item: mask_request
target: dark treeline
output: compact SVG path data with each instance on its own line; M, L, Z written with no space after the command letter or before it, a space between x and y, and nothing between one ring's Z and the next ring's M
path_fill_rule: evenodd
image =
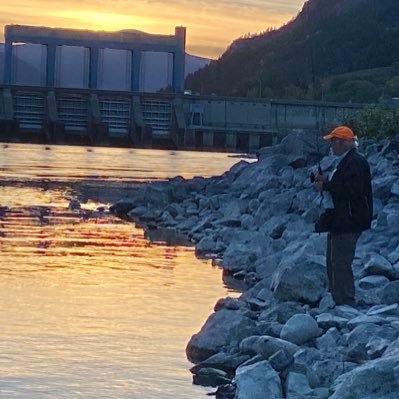
M333 101L372 102L399 95L399 0L308 0L297 17L282 27L257 36L237 39L222 56L186 79L186 87L196 93L251 97L328 100Z

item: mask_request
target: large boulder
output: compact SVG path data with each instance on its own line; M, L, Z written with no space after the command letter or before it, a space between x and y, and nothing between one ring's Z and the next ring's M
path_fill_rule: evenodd
M329 399L361 399L365 398L372 399L395 399L399 397L399 380L397 376L397 372L399 365L399 354L397 350L394 353L369 362L337 378L333 387L334 393ZM399 343L396 341L396 348Z
M263 399L267 397L269 399L279 399L283 398L281 383L278 373L272 368L268 361L262 361L257 363L246 366L242 366L237 369L235 378L236 386L236 394L235 399Z
M246 338L241 342L239 347L241 352L245 354L256 355L260 355L267 359L279 351L285 352L288 356L292 356L299 348L297 345L285 340L269 336L263 335L265 336L253 336Z
M378 290L381 299L381 303L384 304L389 305L394 304L399 302L399 280L397 280L389 283L384 286Z
M314 318L307 314L296 314L289 319L283 327L280 336L280 338L298 345L301 345L312 339L317 337L321 334L322 330L319 329L318 324Z
M199 332L192 336L186 348L187 358L193 363L197 363L201 362L220 351L221 349L235 343L236 346L245 337L250 335L254 327L254 322L241 311L227 309L225 307L219 311L212 314L207 320Z
M325 268L319 257L312 256L293 255L284 259L280 264L278 270L274 273L271 287L274 293L274 297L278 299L301 302L312 304L318 302L325 293L327 288L327 280Z
M254 265L256 261L262 257L263 251L263 245L267 239L264 235L257 232L244 232L244 234L236 234L235 238L228 246L223 255L223 268L234 272L248 269L248 267Z
M383 326L371 323L364 323L366 324L361 324L356 327L349 333L347 337L348 353L348 360L359 362L360 361L367 360L369 356L367 352L368 350L367 346L373 337L378 337L390 340L390 341L395 339L399 336L399 332L397 329L384 325Z
M329 387L339 376L355 367L354 363L338 361L334 359L329 358L318 361L311 365L307 374L308 379L311 387Z
M312 390L311 389L306 375L298 373L290 372L287 377L285 381L285 387L286 395L287 399L293 399L300 398L307 394L310 394Z
M392 279L396 278L398 273L389 261L384 257L378 254L373 254L365 265L364 270L367 275L381 275L387 277L388 279Z

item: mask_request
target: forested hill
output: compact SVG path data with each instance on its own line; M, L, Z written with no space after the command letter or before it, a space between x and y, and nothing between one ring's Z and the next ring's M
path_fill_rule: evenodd
M388 90L395 91L399 88L399 0L308 0L297 17L282 27L254 37L236 40L220 58L186 79L186 88L198 93L250 97L313 99L323 99L337 101L374 101L383 96L391 95Z

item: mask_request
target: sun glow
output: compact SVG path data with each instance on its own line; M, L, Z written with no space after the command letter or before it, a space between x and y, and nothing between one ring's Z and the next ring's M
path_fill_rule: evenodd
M147 28L155 23L152 19L144 17L125 14L110 13L79 10L80 11L75 10L65 11L65 10L56 15L57 16L81 22L82 25L86 28L98 30L103 30L112 31L126 29L130 29L133 27L136 29L140 29Z
M159 0L119 0L115 1L103 0L65 0L61 1L47 0L0 0L0 44L4 39L2 33L4 25L11 24L46 26L56 28L72 28L90 30L114 31L132 29L155 34L172 34L175 26L187 26L187 52L196 55L215 58L221 55L231 43L235 39L249 33L262 32L271 27L277 27L286 22L296 14L305 0L173 0L166 2Z

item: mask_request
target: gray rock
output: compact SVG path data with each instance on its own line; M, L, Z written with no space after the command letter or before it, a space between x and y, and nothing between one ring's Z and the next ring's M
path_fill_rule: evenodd
M397 181L397 177L393 176L386 176L382 177L379 177L372 180L373 191L374 195L381 199L385 201L389 198L393 184Z
M302 347L297 350L294 354L294 366L290 367L293 371L295 370L303 374L307 374L311 365L320 360L324 357L323 353L317 349L312 347Z
M395 251L391 252L388 256L387 258L391 264L395 265L396 264L399 262L399 248L396 248Z
M255 199L250 200L248 207L248 211L252 214L254 214L256 212L260 205L260 202L257 198Z
M188 359L193 363L197 363L201 362L220 351L229 345L236 344L251 333L254 327L254 322L239 311L223 309L209 316L199 333L193 335L190 340L186 348L186 354Z
M290 301L286 301L288 302L283 302L271 307L262 313L259 318L262 320L275 320L281 324L285 324L290 318L296 314L301 314L306 313L302 305L296 302Z
M316 317L317 322L320 327L326 330L335 327L340 329L346 327L348 320L347 318L336 316L329 313L324 313L317 316Z
M218 300L214 307L214 311L216 312L221 310L222 309L236 310L246 308L246 306L244 302L237 300L239 299L229 297L225 297Z
M273 275L272 288L275 298L285 300L291 300L313 304L320 300L320 299L326 291L327 283L325 270L325 266L314 260L314 257L292 256L283 260L278 269Z
M231 243L235 238L237 234L238 230L237 228L226 227L222 227L218 232L218 239L219 239L224 243L227 245L230 245Z
M277 253L263 257L257 260L254 265L256 270L256 271L261 278L267 278L271 277L278 267L281 261L283 255L281 252L277 252Z
M193 374L198 374L199 370L203 368L214 368L228 372L234 371L237 367L250 359L250 355L231 354L224 352L219 352L200 363L192 367L190 370Z
M231 383L231 380L226 372L213 368L201 368L198 373L193 376L193 384L198 385L215 387L219 385Z
M192 215L197 215L199 214L199 210L197 206L195 205L197 204L190 204L186 209L186 211L185 211L187 215L191 216Z
M388 283L389 279L383 275L370 275L363 278L359 281L359 287L365 289L371 289L375 288L382 287Z
M180 230L182 232L187 233L193 229L198 223L199 222L199 218L196 216L192 215L187 218L184 219L176 225L176 228Z
M328 399L330 395L330 391L329 388L323 387L318 387L314 389L313 389L311 394L305 397L304 399Z
M288 221L292 215L273 215L269 218L267 218L265 222L259 227L259 231L265 235L270 236L273 231L274 230L278 228L278 226L283 225L281 224L285 225L289 222ZM257 221L257 224L259 224L259 221Z
M245 229L249 230L254 227L254 218L253 216L248 214L245 214L241 216L241 218L240 222L243 229Z
M386 277L390 279L395 278L396 272L391 263L387 259L380 255L374 254L366 264L364 270L366 274L371 275L381 275Z
M236 389L235 388L234 384L225 384L219 386L216 391L215 394L216 399L234 399Z
M367 311L367 315L372 316L376 316L389 315L398 316L399 314L399 304L397 303L387 306L383 305L375 306Z
M270 237L273 239L279 239L281 238L283 234L286 229L286 225L284 223L279 225L275 228L273 230L270 234Z
M312 339L317 337L321 334L321 330L319 329L318 324L314 318L306 314L296 314L290 318L284 326L281 332L280 338L298 345L301 345Z
M391 189L391 193L397 196L399 196L399 183L397 182L393 184Z
M195 251L196 251L197 256L200 256L208 254L215 252L216 246L217 244L213 237L204 236L198 243L197 243Z
M335 303L331 293L329 293L329 292L325 294L320 301L319 305L318 309L319 308L320 313L324 313L327 312L335 307Z
M359 287L356 292L357 300L358 304L362 306L372 306L381 305L381 299L379 295L378 294L378 290L376 289L370 289L364 290Z
M320 208L317 206L313 206L309 208L302 214L303 219L308 223L310 223L313 225L318 220L320 213Z
M373 144L365 143L366 147L364 151L360 150L365 153L363 154L367 157L372 156L370 155L376 154L381 151L381 147L379 144L371 143ZM360 146L362 146L362 142L360 140Z
M258 293L256 296L257 299L264 301L268 301L272 299L272 292L267 288L262 288Z
M241 364L240 367L244 367L255 364L261 362L265 360L261 355L257 355L250 357L250 359Z
M223 268L227 270L235 272L248 269L246 268L255 263L256 260L262 256L261 248L257 245L251 245L247 243L233 241L227 248L223 256Z
M132 219L134 219L143 215L147 213L148 209L147 206L139 206L132 209L126 214Z
M71 210L77 210L81 209L81 205L79 201L75 199L74 199L70 201L68 207Z
M306 375L298 373L290 372L287 377L285 381L285 385L286 397L288 399L296 399L303 396L311 393L311 389Z
M224 219L237 221L241 220L241 214L245 212L245 208L247 208L243 206L243 203L238 200L235 200L231 199L231 200L222 205L219 210L223 215Z
M387 340L379 337L372 337L368 343L366 345L367 354L370 360L371 359L375 359L381 356L385 351L389 345L391 343Z
M132 198L124 198L118 201L110 207L110 211L117 215L118 216L123 216L127 215L129 211L133 208L138 205L138 202L136 197Z
M201 218L201 219L196 225L195 224L191 230L191 234L203 233L206 230L204 229L208 229L212 227L211 217L207 216L208 217Z
M292 356L298 349L298 346L290 342L277 338L269 336L253 336L242 340L239 347L241 352L245 354L250 354L254 355L258 354L262 355L266 360L275 353L281 350Z
M286 352L287 351L280 350L270 356L268 360L270 364L273 368L274 369L279 372L285 369L293 360L293 356Z
M239 367L236 372L235 381L237 389L236 390L236 395L235 399L264 399L265 395L269 399L279 399L283 398L282 389L278 373L271 367L268 361L263 361L252 365Z
M340 353L340 349L337 344L341 337L340 333L338 331L335 327L332 327L324 334L320 337L316 339L316 345L319 350L328 356L332 358L336 358Z
M351 319L362 315L362 312L348 305L339 305L334 308L333 312L336 316L348 319Z
M167 212L169 212L172 217L175 217L179 215L183 214L184 211L180 204L174 203L170 203L172 204L168 204L164 210Z
M337 377L349 370L346 369L347 365L341 361L337 361L333 359L326 359L324 360L316 361L309 369L307 376L311 387L328 387L335 381Z
M356 398L385 399L393 399L399 397L399 388L398 379L395 375L395 367L398 367L399 361L399 356L383 358L371 361L339 377L335 382L333 386L334 393L330 397L330 399L352 399Z
M358 362L363 360L368 359L367 351L367 347L366 347L369 342L371 337L379 337L387 339L393 338L395 333L392 329L386 326L381 326L374 324L362 324L358 326L349 333L347 337L348 353L348 359Z
M347 325L351 331L352 330L358 326L366 323L380 325L386 324L390 323L385 318L374 315L375 316L365 315L361 315L350 320L347 324Z
M389 305L394 304L399 302L399 280L395 281L394 281L387 284L379 290L379 294L381 299L381 303L384 304Z
M281 330L283 326L277 322L264 322L262 321L257 323L258 330L257 331L259 334L273 337L278 338L280 337Z

